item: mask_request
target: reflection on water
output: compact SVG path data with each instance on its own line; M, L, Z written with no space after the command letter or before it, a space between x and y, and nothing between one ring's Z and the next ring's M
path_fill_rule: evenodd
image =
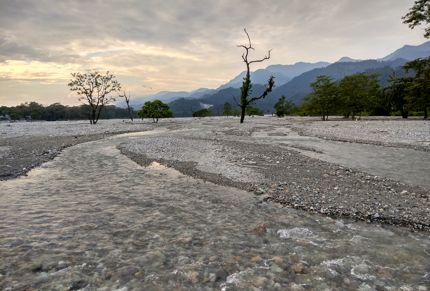
M253 194L193 179L156 163L144 169L122 155L114 148L118 143L127 141L127 137L119 137L83 144L67 149L53 161L30 173L29 177L0 183L0 289L23 289L70 290L98 288L102 290L150 289L213 288L225 290L247 289L342 290L426 290L430 283L430 240L427 233L412 233L403 229L394 229L321 217L259 201Z

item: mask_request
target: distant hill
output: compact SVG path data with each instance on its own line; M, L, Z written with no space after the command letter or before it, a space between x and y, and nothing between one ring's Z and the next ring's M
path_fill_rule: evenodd
M201 88L190 92L182 91L162 91L155 94L132 98L130 102L130 106L136 109L140 109L145 102L157 99L167 103L171 102L175 100L183 98L190 99L197 99L207 94L215 92L217 90L204 88ZM125 107L125 102L120 99L116 106Z
M279 86L284 84L293 78L307 71L317 68L328 66L330 63L326 62L308 63L303 62L299 62L292 65L271 65L264 69L260 69L255 71L251 73L251 79L253 84L257 84L264 85L271 76L275 76L275 84ZM243 79L245 76L245 71L244 71L227 83L220 86L217 90L228 88L230 87L235 88L240 88L242 84Z
M385 61L392 61L398 59L404 59L409 61L414 60L418 58L425 58L430 56L430 41L429 41L420 45L414 46L410 45L406 45L385 57L380 59L380 60Z

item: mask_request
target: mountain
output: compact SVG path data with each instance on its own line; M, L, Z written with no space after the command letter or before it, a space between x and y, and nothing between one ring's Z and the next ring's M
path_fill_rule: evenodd
M418 58L425 58L430 56L430 41L429 41L420 45L414 46L410 45L406 45L392 53L383 58L379 60L386 61L392 61L401 58L409 61L414 60Z
M341 58L337 61L337 63L344 62L359 62L362 60L354 59L353 59L349 57L346 56Z
M340 80L346 76L386 67L393 68L397 68L403 65L407 61L399 58L398 60L385 62L376 60L370 60L354 62L341 62L332 64L324 68L316 69L305 73L295 78L282 86L276 88L264 101L267 105L269 107L274 105L279 97L283 95L285 96L297 104L301 102L304 97L311 93L310 84L315 81L318 76L323 75L329 76L336 80Z
M371 60L352 62L337 62L326 67L312 70L304 73L294 78L287 83L274 89L265 99L257 101L255 105L267 113L273 112L273 108L279 97L283 95L297 104L300 104L304 97L311 93L311 89L310 84L315 81L318 76L323 75L327 75L338 81L348 75L359 73L379 74L381 85L386 85L390 75L395 69L397 74L401 73L400 67L405 64L406 60L402 59L398 59L394 61L385 61ZM229 102L232 106L237 106L235 101L240 95L240 88L231 88L222 89L197 99L179 99L169 104L175 116L190 116L193 112L211 105L211 111L220 116L223 111L223 106L225 102ZM253 90L253 96L261 94L266 86L254 83Z
M305 72L313 69L318 68L324 67L330 64L326 62L308 63L303 62L299 62L292 65L271 65L264 69L259 69L251 73L251 80L253 84L259 84L264 85L271 76L275 76L275 84L278 86L282 85L286 83L293 78ZM240 88L242 84L243 79L245 76L245 71L244 71L227 83L219 87L218 90L228 88L230 87L235 88Z
M229 88L219 90L212 94L208 94L198 99L188 99L182 98L169 103L170 108L174 114L175 117L182 117L191 116L193 112L205 108L209 108L214 114L219 115L223 115L223 107L226 102L230 103L233 107L237 107L236 100L237 102L240 95L240 88L233 88L229 87ZM256 83L253 87L253 95L257 95L261 94L265 90L265 86Z
M148 95L134 98L132 98L130 102L130 106L136 109L141 108L143 104L147 101L149 101L157 99L167 103L171 102L175 100L183 98L190 99L197 99L207 94L212 93L216 90L213 89L201 88L190 92L182 91L162 91L155 94ZM125 102L121 100L117 104L116 106L125 107Z
M259 100L255 105L266 112L273 112L273 107L279 97L283 95L297 104L300 104L304 97L311 93L310 84L315 81L318 76L323 75L327 75L338 81L348 75L360 73L378 74L382 86L386 85L390 76L394 70L398 76L405 74L401 68L406 62L420 57L422 58L430 56L430 42L426 42L421 45L415 46L406 45L383 58L375 60L359 60L348 57L343 57L336 62L331 64L325 62L313 63L307 63L301 62L291 65L271 65L264 69L258 70L252 73L251 77L253 80L253 95L259 95L263 91L268 78L272 75L276 76L275 83L276 86L273 92L263 100ZM233 106L237 107L234 97L240 96L240 88L244 74L244 71L228 83L221 86L216 90L202 89L191 92L187 95L182 92L171 95L176 97L182 94L184 98L178 99L169 104L176 116L191 116L192 112L210 106L211 110L216 114L222 114L224 102L228 102Z

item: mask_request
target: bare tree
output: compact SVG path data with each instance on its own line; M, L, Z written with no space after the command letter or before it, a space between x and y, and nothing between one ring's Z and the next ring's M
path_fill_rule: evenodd
M78 100L84 100L88 103L90 108L89 119L91 124L95 124L99 121L100 114L104 106L116 100L108 94L121 90L121 86L114 75L109 73L109 70L103 75L97 71L94 71L86 73L72 73L73 78L68 85L71 91L75 91L80 96Z
M125 91L124 90L123 95L119 95L119 97L124 98L127 106L127 111L128 109L129 116L132 122L133 122L133 110L130 106L129 104L131 95L130 96L130 92L128 96L127 95Z
M274 86L274 78L272 75L269 79L265 89L261 95L253 97L249 97L252 92L252 86L250 72L250 68L251 64L263 62L270 59L271 55L271 50L268 51L268 54L261 59L253 60L248 60L250 50L254 50L254 46L253 48L250 37L245 27L244 31L248 39L248 44L238 46L245 50L242 56L243 61L246 65L246 74L243 81L241 89L240 103L238 104L241 109L241 114L240 123L244 122L246 112L246 108L254 102L261 99L265 98L272 90Z

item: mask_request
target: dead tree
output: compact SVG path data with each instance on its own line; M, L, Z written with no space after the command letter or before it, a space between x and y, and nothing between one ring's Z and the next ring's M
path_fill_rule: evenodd
M80 96L78 100L85 100L88 104L90 109L89 118L91 124L96 124L98 121L103 107L116 100L108 94L120 90L121 86L114 75L109 73L108 71L103 75L96 71L92 72L84 73L72 73L73 78L68 85L71 91L75 91Z
M124 98L127 106L127 111L128 109L129 116L132 122L133 122L133 111L129 104L130 100L130 92L128 96L127 95L125 91L124 90L123 95L119 95L119 97Z
M246 64L246 74L243 81L241 89L240 103L238 104L241 109L240 123L244 122L246 112L246 108L254 102L258 100L263 99L271 92L274 86L274 78L272 75L269 79L265 89L261 95L253 97L250 97L252 90L252 86L250 72L250 68L251 64L255 63L259 63L270 59L271 50L268 51L268 54L261 59L253 60L248 60L250 50L254 50L254 46L253 48L250 37L246 29L243 29L248 39L248 44L237 46L244 49L245 51L242 55L243 62Z

